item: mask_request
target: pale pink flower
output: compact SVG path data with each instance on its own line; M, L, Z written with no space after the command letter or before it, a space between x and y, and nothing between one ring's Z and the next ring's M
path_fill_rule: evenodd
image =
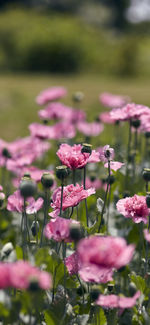
M109 237L94 236L90 236L89 238L82 239L79 243L77 249L82 265L95 265L99 267L100 268L104 268L109 269L114 268L118 269L125 265L129 263L132 258L134 250L134 245L128 245L127 247L126 241L122 238L109 236Z
M111 117L110 112L102 112L101 114L100 112L99 118L101 122L108 124L114 124L116 121Z
M88 162L96 162L100 161L98 152L97 152L94 150L92 150L92 154L90 155L87 153L81 153L82 145L79 145L81 144L71 146L67 144L61 144L60 148L59 149L56 154L64 165L65 165L71 169L75 169L84 167Z
M148 230L149 229L144 229L144 236L147 241L150 242L150 234Z
M105 92L103 93L99 96L99 99L103 106L111 108L115 108L119 107L117 108L124 106L129 100L130 99L125 96L118 95L114 95L110 93Z
M95 283L106 283L113 280L112 277L113 272L111 268L109 269L108 267L107 269L104 267L99 268L99 266L95 265L93 265L89 264L89 265L81 267L79 270L79 274L82 280L86 282Z
M77 274L81 266L80 260L79 260L77 252L75 252L66 258L65 259L65 264L68 271L70 275Z
M47 89L46 89L41 92L40 93L36 98L36 103L40 105L44 105L50 101L54 101L65 96L66 96L67 92L67 90L63 87L52 87Z
M53 239L59 242L59 241L63 241L68 242L72 241L70 237L70 228L72 224L79 224L79 222L75 221L76 220L61 218L62 217L58 217L55 219L51 219L51 220L46 226L44 232L45 236L49 239Z
M95 122L89 123L85 121L80 121L82 122L78 122L77 127L78 130L82 133L87 136L97 136L103 131L104 127L101 123Z
M121 108L117 109L113 109L110 113L111 116L114 120L119 121L125 121L135 119L139 119L141 115L145 114L149 114L150 113L150 109L147 106L135 104L136 103L130 103L125 106Z
M110 161L110 169L116 171L121 168L121 167L125 165L125 164L120 162L114 161ZM105 163L104 166L106 168L108 168L108 163Z
M132 218L132 219L135 223L139 223L143 221L145 223L149 222L148 221L147 218L150 212L150 209L148 209L145 196L140 196L135 194L133 197L127 197L118 201L116 205L118 211L127 218Z
M7 210L9 211L13 211L17 212L22 213L24 204L24 200L22 196L21 195L19 190L18 190L13 193L13 194L8 197ZM38 198L35 202L34 198L30 197L31 198L27 198L26 203L26 213L29 214L33 214L37 212L43 205L44 200L42 198Z
M1 184L0 187L0 191L3 191L3 188Z
M64 210L69 207L73 207L78 205L80 201L84 200L84 199L93 194L95 194L95 189L91 188L87 190L86 191L83 187L78 184L75 186L72 184L69 185L64 187L63 192L63 199L62 210ZM51 205L53 209L60 209L61 203L61 186L54 191L52 198L53 203Z
M19 289L28 289L29 286L32 281L37 281L41 289L48 290L52 286L52 282L51 277L47 272L41 271L37 268L31 265L26 261L18 261L15 263L10 263L9 268L9 278L10 286Z
M44 125L37 123L33 123L29 125L29 129L32 137L36 137L42 139L55 139L55 131L53 126Z
M133 297L126 297L114 295L99 295L98 300L97 298L96 305L97 305L101 306L105 308L121 308L119 309L131 308L136 304L136 300L140 297L141 294L140 291L137 291Z
M53 137L57 140L66 138L69 139L74 138L76 134L76 130L74 125L68 121L61 121L57 123L53 126L55 137Z
M99 179L95 179L93 180L88 177L86 179L85 186L86 184L86 189L93 188L95 188L97 190L103 188L104 186L101 180Z
M108 158L109 160L113 160L114 156L114 149L109 146L110 145L104 145L106 146L97 148L98 153L99 151L100 160L103 162L108 162Z

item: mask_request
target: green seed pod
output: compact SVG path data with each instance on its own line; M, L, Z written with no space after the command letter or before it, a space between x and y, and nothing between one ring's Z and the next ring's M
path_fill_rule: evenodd
M135 128L139 128L141 124L141 121L137 119L136 120L132 120L131 122L131 126L133 126Z
M96 301L98 298L100 294L100 290L98 289L93 289L92 291L91 289L90 296L92 301Z
M133 295L135 294L137 290L136 286L132 281L129 285L129 292L131 296L135 296Z
M11 158L11 155L8 149L7 148L3 148L2 153L2 155L6 158Z
M56 167L56 174L57 178L61 180L62 182L66 177L67 179L68 174L68 170L67 166L63 165L61 166Z
M144 168L143 173L143 178L146 182L150 181L150 169L148 168Z
M39 231L39 222L37 221L33 221L31 226L31 230L33 237L37 237L36 236Z
M37 190L37 186L35 182L32 180L27 178L23 178L21 181L19 188L20 190L21 196L25 198L29 197L34 196Z
M72 98L74 101L75 102L81 102L84 98L84 94L82 92L78 91L74 93L72 97Z
M146 138L150 138L150 132L146 132L145 135Z
M148 208L150 208L150 193L148 193L146 197L146 203Z
M80 225L75 223L72 223L70 227L70 237L73 241L78 242L82 237L82 233Z
M107 287L109 292L112 292L114 288L114 284L110 284L112 283L108 284L108 286Z
M40 290L38 289L40 289L38 280L36 278L32 278L34 279L31 279L28 289L30 291L35 292Z
M54 182L54 176L49 172L44 172L41 179L41 182L44 188L48 188L47 189L53 186Z

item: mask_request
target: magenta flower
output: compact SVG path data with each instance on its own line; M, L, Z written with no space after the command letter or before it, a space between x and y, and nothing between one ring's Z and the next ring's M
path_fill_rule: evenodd
M140 297L140 291L137 291L133 297L125 297L114 295L100 295L97 300L95 304L103 307L106 308L121 308L119 309L131 308L136 304L136 300Z
M99 99L103 106L111 108L115 108L119 107L117 108L124 106L129 100L130 99L125 96L118 95L114 95L110 93L105 92L103 93L99 96Z
M150 234L148 230L149 229L144 229L143 233L144 231L144 236L146 240L146 241L150 242Z
M147 217L149 215L150 211L150 209L148 209L145 196L139 196L135 194L133 197L129 197L122 199L119 200L116 205L118 211L127 218L131 218L135 223L139 223L143 221L145 223L147 223L148 222Z
M63 138L71 139L75 137L76 133L75 126L71 123L68 121L61 121L57 123L53 126L55 134L55 138L56 140L59 139L65 139Z
M109 269L108 267L107 270L104 266L104 268L99 268L99 266L89 264L91 265L81 267L79 270L79 274L82 280L86 282L95 283L106 283L113 280L112 277L113 272L111 268Z
M101 122L108 124L114 124L116 121L111 117L110 112L102 112L101 114L100 112L99 118Z
M70 228L72 224L78 224L80 223L76 221L71 219L67 219L59 217L55 218L57 219L52 219L46 226L44 232L45 236L49 239L51 239L51 238L59 242L60 241L70 242L71 241L70 234Z
M78 144L78 145L71 146L67 144L61 144L60 148L59 149L56 154L64 165L65 165L71 169L75 169L84 167L88 162L95 162L100 161L98 152L97 152L94 150L92 150L92 152L91 156L87 153L81 153L82 145Z
M97 190L103 188L104 188L104 186L101 180L99 179L91 180L88 176L86 179L85 186L86 184L86 189L93 188L95 188Z
M73 207L78 205L80 201L84 200L84 199L93 194L95 194L95 189L91 188L92 189L85 190L82 185L81 187L78 183L75 187L73 184L71 184L69 185L64 187L63 194L63 199L62 210L64 210L68 208L69 207ZM61 186L54 191L52 198L53 203L51 205L52 208L55 209L60 209L61 203Z
M150 110L147 106L142 105L138 105L134 103L130 103L125 106L121 108L117 109L113 109L110 113L111 116L114 120L119 121L125 121L134 119L138 119L144 114L149 114Z
M96 122L90 123L83 121L79 122L78 121L77 128L81 133L82 133L87 136L97 136L103 131L104 127L101 123Z
M115 161L111 161L110 164L110 169L116 171L121 168L121 167L125 165L124 163L119 162ZM105 162L104 167L108 168L108 163L106 163Z
M125 265L129 263L132 258L134 250L134 245L126 245L126 241L122 238L116 237L111 237L91 236L91 237L83 239L79 242L77 249L82 265L95 265L99 267L101 269L110 269L114 268L118 269Z
M27 289L32 281L37 281L40 288L46 290L50 289L52 285L52 283L51 276L46 272L42 271L35 267L31 265L26 261L18 261L15 263L10 263L9 266L9 286L14 288L21 289Z
M79 260L77 252L75 252L66 258L65 259L65 264L70 275L72 275L77 274L81 266L80 260Z
M42 125L42 124L37 123L33 123L29 125L29 129L32 137L36 137L42 139L55 139L55 131L53 126Z
M13 193L13 194L8 197L7 210L22 213L23 209L24 203L23 197L21 195L19 190L18 190ZM29 214L33 214L37 212L38 210L42 208L44 200L41 198L40 198L35 201L34 198L30 197L31 198L27 198L26 203L26 213Z
M96 150L99 152L100 160L103 162L108 162L108 158L110 160L113 160L114 156L114 150L112 147L111 149L109 145L105 145L104 147L100 147Z
M63 87L53 87L46 89L41 92L36 98L36 103L40 105L44 105L51 101L54 101L65 96L66 96L67 92L67 90Z

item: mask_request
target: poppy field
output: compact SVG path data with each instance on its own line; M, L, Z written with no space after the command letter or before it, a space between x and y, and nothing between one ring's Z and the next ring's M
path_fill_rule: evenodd
M128 95L113 94L107 91L96 94L100 109L95 115L91 104L91 114L84 109L84 93L78 91L74 93L70 104L66 104L65 99L70 95L67 87L58 85L46 88L37 93L35 100L38 114L36 120L29 124L24 136L8 141L0 138L0 301L0 324L71 325L81 324L114 325L137 325L150 324L150 183L150 107L136 102Z

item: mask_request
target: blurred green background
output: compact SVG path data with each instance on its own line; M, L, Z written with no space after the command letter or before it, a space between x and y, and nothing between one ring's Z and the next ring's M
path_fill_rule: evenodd
M146 6L144 19L139 17L134 8L137 2L137 9L139 1L123 0L97 0L93 1L75 0L1 0L0 5L0 106L1 116L0 121L1 137L10 140L18 136L23 136L28 133L27 128L28 124L38 119L37 114L38 108L34 102L35 96L44 88L57 85L64 85L69 89L69 95L65 102L72 105L71 96L74 91L79 90L85 92L85 100L82 107L89 112L88 116L90 121L101 109L98 99L99 92L107 91L119 94L129 95L136 103L150 104L149 93L150 61L150 23L146 17Z

